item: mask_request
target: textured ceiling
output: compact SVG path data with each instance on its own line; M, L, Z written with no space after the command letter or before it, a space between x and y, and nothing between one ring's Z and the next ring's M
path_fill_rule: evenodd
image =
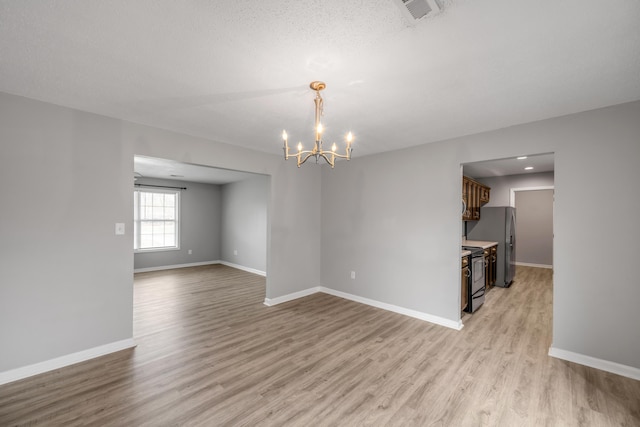
M311 143L313 120L313 94L307 86L311 80L324 80L326 141L339 140L349 128L355 133L354 157L376 153L640 99L640 3L636 0L572 0L540 2L505 0L447 0L444 12L410 26L392 0L298 0L294 1L236 0L223 1L115 0L0 0L0 91L6 92L281 155L281 130L286 127L292 142Z

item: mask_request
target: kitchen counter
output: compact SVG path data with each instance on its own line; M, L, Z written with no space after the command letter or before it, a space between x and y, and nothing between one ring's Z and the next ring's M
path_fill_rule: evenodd
M463 257L467 256L471 254L471 251L467 250L462 250L461 255L461 257Z
M479 248L485 249L498 245L498 242L484 241L466 240L462 240L462 246L481 247Z

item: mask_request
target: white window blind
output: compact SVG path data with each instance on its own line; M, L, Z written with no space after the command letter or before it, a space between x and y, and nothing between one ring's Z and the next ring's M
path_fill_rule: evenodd
M179 191L166 190L134 190L134 251L146 251L179 249Z

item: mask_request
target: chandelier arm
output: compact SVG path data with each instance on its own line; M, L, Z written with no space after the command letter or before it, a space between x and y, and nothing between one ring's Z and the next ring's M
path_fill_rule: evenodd
M290 156L298 156L306 154L308 154L308 153L312 155L314 154L314 151L308 150L305 150L301 151L296 152L296 154L292 155L290 153Z
M299 167L303 164L311 157L317 157L316 154L310 151L305 151L303 152L299 152L297 156L298 158L298 167ZM303 153L304 155L306 152L307 154L302 161L300 160Z
M313 151L309 150L305 150L296 152L295 154L291 154L290 151L290 147L287 145L286 144L284 148L283 146L283 150L285 154L285 159L287 159L290 157L297 157L302 154L313 153Z
M334 168L334 161L333 159L329 159L325 153L326 152L321 152L320 151L319 156L323 157L328 164L333 168ZM335 156L335 153L332 153L332 157Z

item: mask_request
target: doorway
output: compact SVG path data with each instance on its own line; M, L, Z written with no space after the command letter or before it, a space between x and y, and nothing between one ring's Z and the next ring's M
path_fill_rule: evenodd
M533 267L551 268L553 264L553 199L554 177L554 153L530 154L523 153L523 155L507 158L462 164L462 174L490 188L489 202L484 202L480 208L480 219L476 221L461 221L462 239L482 218L482 208L487 207L516 207L516 245L515 255L516 273L518 265ZM544 200L551 201L547 207L538 206L533 210L531 206ZM516 204L516 196L523 214L524 224L519 223L520 216ZM518 257L520 247L526 248L523 259ZM531 227L524 233L521 226ZM543 239L538 239L541 233L545 235ZM491 298L491 292L487 292L487 298ZM535 254L537 258L526 258Z
M176 247L166 250L139 250L134 252L134 272L140 272L220 263L264 276L267 274L267 260L268 200L270 177L266 175L204 166L142 156L134 156L134 188L143 191L160 191L164 188L179 189L179 241Z

